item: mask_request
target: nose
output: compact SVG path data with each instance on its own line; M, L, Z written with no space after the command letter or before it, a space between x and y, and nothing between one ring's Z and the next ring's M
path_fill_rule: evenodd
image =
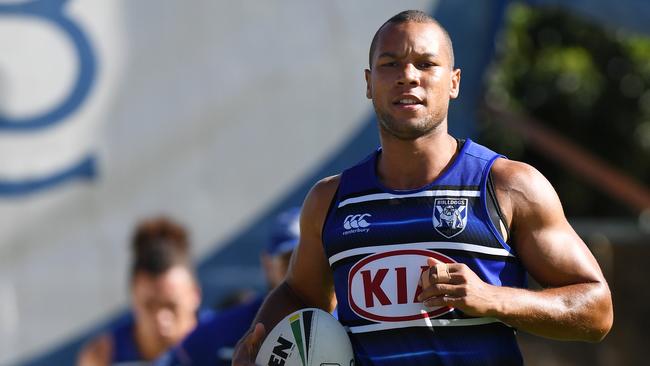
M414 65L410 63L406 63L402 69L397 80L397 85L410 85L415 86L419 85L419 71Z

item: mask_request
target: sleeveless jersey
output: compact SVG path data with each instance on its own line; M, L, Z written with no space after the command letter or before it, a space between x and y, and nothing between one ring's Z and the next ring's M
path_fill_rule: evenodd
M348 330L359 365L517 365L523 363L513 329L493 318L475 318L449 307L428 308L416 300L421 290L418 283L422 272L427 269L427 256L444 263L464 263L485 282L498 286L526 287L526 274L514 251L502 238L489 216L486 199L486 183L492 163L501 156L468 139L446 171L433 182L419 189L400 191L388 189L379 182L376 173L376 164L380 149L360 163L341 174L339 186L329 210L322 233L325 252L333 272L339 320Z

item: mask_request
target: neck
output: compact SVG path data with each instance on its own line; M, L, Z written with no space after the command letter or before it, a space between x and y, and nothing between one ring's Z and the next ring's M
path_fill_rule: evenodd
M445 131L434 131L430 134L418 138L414 140L401 140L387 133L380 128L380 134L382 149L377 165L377 174L381 183L390 189L401 190L415 189L429 184L441 175L448 167L454 159L457 153L458 147L457 141Z
M159 341L157 341L157 338L147 335L143 328L137 325L134 328L134 336L136 345L139 352L141 356L144 360L152 360L158 357L167 348Z

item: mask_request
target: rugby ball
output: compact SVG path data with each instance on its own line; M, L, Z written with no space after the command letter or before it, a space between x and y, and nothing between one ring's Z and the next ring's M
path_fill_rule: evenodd
M354 356L350 340L344 327L330 314L320 309L314 308L305 308L290 314L275 326L263 342L256 358L256 366L318 366L322 365L335 366L354 366Z

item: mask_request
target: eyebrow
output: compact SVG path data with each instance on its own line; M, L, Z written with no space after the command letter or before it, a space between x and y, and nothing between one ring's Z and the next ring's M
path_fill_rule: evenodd
M385 52L377 56L377 58L388 57L393 58L397 58L397 55L391 52Z

